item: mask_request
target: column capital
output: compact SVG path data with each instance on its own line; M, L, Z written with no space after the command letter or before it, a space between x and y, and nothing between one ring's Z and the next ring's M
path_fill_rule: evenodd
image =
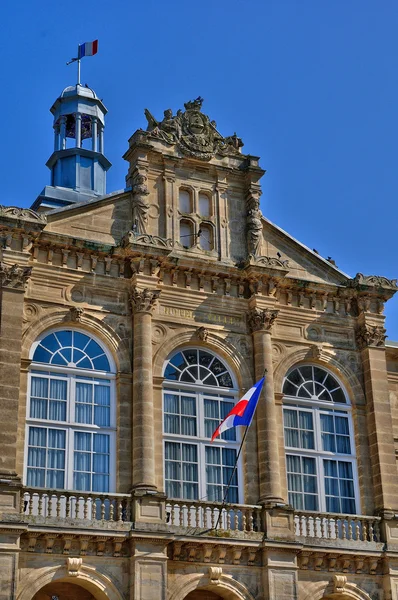
M17 289L23 291L25 290L30 276L32 271L32 267L24 267L17 264L11 265L5 265L4 263L0 263L0 281L2 287Z
M355 332L356 342L360 350L371 346L376 347L385 347L386 330L383 326L379 325L372 325L364 323L357 327Z
M144 312L147 313L152 313L155 307L160 294L160 290L152 290L148 288L141 290L134 288L131 295L131 301L133 314Z
M247 316L247 321L251 332L262 331L270 332L273 324L277 317L280 310L269 309L271 308L260 309L255 307L248 311Z

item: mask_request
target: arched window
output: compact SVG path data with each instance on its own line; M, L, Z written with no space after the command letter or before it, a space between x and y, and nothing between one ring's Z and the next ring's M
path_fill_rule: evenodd
M112 480L115 440L114 389L115 370L111 364L111 358L99 342L85 333L71 328L52 332L37 340L33 346L28 389L27 428L26 486L77 490L91 492L110 492L116 483Z
M198 201L199 199L199 212L200 216L205 217L210 216L211 212L211 204L210 199L208 195L200 191Z
M359 511L355 453L350 407L343 387L328 370L314 365L302 365L292 369L287 375L283 383L284 403L284 430L289 501L296 509L339 513L354 514Z
M191 193L187 190L181 189L179 192L179 208L182 213L192 213L192 204Z
M224 362L208 350L190 348L176 352L167 362L164 370L163 413L165 469L165 481L166 493L170 498L194 500L222 501L234 468L239 442L236 430L230 429L210 444L211 437L219 423L234 406L236 399L235 387L230 373ZM235 503L239 501L239 468L233 478L229 490L227 500Z
M203 250L210 251L214 249L213 232L213 227L208 224L200 224L200 234L199 238L200 246Z
M185 248L189 248L193 246L195 241L194 228L193 223L188 220L180 220L180 241L181 245Z

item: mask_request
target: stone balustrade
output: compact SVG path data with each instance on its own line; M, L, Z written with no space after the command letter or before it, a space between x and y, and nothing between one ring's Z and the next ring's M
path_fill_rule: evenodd
M168 500L166 503L166 516L167 522L170 527L183 527L189 529L203 529L224 531L233 533L240 532L244 532L248 533L261 531L261 506L230 504L226 506L221 503L213 502L214 503L196 501Z
M346 515L331 513L323 513L303 511L295 511L294 519L295 531L296 536L308 538L315 538L319 540L331 540L371 542L380 542L380 517L370 516Z
M34 488L24 488L21 498L20 512L28 519L34 518L75 519L106 521L120 523L131 520L131 496L126 494L103 494L72 491L49 490Z

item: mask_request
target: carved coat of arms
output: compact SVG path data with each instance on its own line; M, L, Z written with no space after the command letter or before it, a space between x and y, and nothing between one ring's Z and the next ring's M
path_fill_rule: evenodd
M184 104L185 112L178 110L175 117L171 109L164 110L164 119L159 123L146 108L145 113L148 123L147 131L150 137L158 138L170 146L176 144L185 155L204 160L209 160L217 154L223 155L240 153L240 149L243 145L242 140L235 135L224 138L217 130L215 121L210 121L208 116L201 112L203 99L199 97Z

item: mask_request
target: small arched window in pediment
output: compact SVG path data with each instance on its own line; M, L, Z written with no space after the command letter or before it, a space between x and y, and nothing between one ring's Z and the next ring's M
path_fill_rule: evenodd
M210 199L208 195L202 192L200 193L199 194L199 212L200 216L205 217L210 216L211 214L211 206Z
M179 191L179 208L182 213L188 214L192 213L192 201L190 192L187 190L182 189L180 190Z

